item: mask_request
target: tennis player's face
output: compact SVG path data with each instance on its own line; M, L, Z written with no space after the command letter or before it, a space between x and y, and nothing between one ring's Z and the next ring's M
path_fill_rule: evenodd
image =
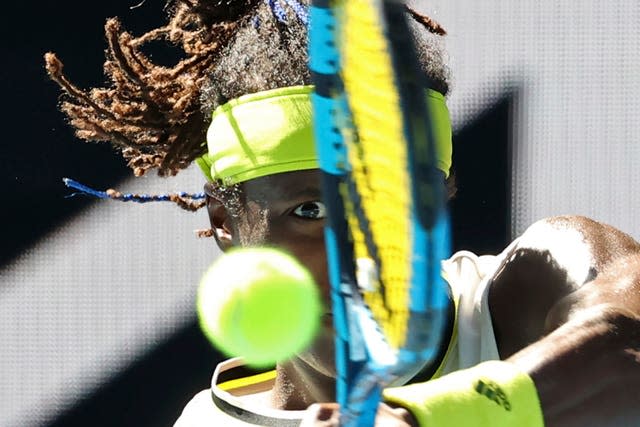
M299 356L298 363L305 364L325 375L334 377L334 354L332 320L328 314L330 310L329 286L323 229L326 210L321 198L320 172L316 170L308 170L283 173L259 178L244 182L243 187L245 212L235 228L238 234L237 243L243 245L267 245L279 247L295 255L312 273L320 289L327 309L324 318L325 327L312 348Z

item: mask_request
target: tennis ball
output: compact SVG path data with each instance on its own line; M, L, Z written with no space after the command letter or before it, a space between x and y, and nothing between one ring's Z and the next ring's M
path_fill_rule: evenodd
M233 250L219 257L204 274L200 283L197 296L197 310L201 328L209 340L223 352L230 356L242 356L250 366L266 366L285 360L308 346L314 338L320 322L321 306L318 290L311 273L292 256L274 248L243 248Z

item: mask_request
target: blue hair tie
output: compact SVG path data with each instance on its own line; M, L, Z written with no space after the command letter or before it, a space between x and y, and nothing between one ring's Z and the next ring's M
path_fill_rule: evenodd
M305 6L300 3L299 1L295 0L284 0L293 10L298 18L303 24L307 25L309 20L308 17L308 12Z
M286 13L279 1L280 0L266 0L266 1L275 17L280 23L285 24L287 23L286 14Z
M157 195L122 193L112 189L105 191L96 190L69 178L63 178L63 182L68 187L79 191L64 197L68 198L80 195L89 195L98 198L116 200L126 202L130 201L138 203L144 203L160 201L170 201L174 202L176 197L181 199L192 200L190 201L205 199L205 193L191 193L183 192Z
M309 21L307 8L297 0L284 0L287 5L293 10L296 16L303 24L307 25ZM285 24L287 23L286 12L282 6L279 0L265 0L271 10L273 14L280 23ZM254 27L257 25L254 21Z
M252 18L252 24L254 28L255 29L259 29L261 24L260 17L257 15Z

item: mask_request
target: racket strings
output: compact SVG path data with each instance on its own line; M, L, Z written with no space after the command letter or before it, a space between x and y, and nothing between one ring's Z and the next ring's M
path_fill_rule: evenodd
M356 258L372 258L378 267L380 286L374 292L364 292L364 298L376 319L381 325L389 344L395 349L404 345L409 317L408 306L409 284L411 280L411 199L402 112L395 82L392 61L377 11L370 1L363 0L350 0L343 5L343 79L356 132L346 132L345 136L351 168L349 180L354 184L347 189L345 200L349 225L353 239Z

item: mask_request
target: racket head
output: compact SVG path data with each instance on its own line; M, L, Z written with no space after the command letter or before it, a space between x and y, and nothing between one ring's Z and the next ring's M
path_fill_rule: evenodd
M438 352L449 307L447 288L440 274L440 261L449 255L449 229L444 197L444 178L437 168L434 137L428 103L428 85L418 66L403 3L393 1L349 0L334 2L316 1L311 6L310 65L316 88L314 96L315 134L321 168L325 177L323 191L328 210L326 236L336 335L336 365L338 372L338 399L355 425L366 425L361 417L368 412L375 414L382 387L394 379L407 377L432 361Z

